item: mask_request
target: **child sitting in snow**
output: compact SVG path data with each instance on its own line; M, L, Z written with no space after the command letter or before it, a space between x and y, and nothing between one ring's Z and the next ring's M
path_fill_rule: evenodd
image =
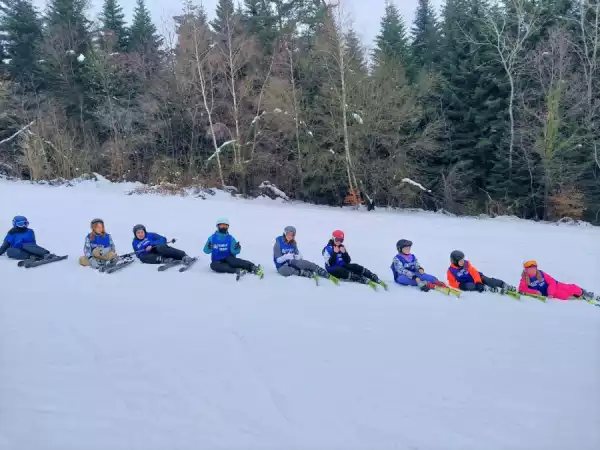
M448 282L451 287L465 291L473 291L484 292L486 289L492 292L497 292L502 290L509 291L516 291L515 287L509 285L503 281L495 278L488 277L479 271L467 260L465 260L465 256L463 252L459 250L453 250L450 255L450 266L447 271L447 276Z
M436 286L447 287L443 282L439 281L436 277L425 272L415 255L411 253L412 241L404 239L397 241L397 248L398 254L393 258L393 262L391 268L396 283L406 286L417 286L423 291L428 291Z
M600 296L595 298L594 293L586 291L577 285L559 282L548 274L538 269L538 263L534 260L529 260L523 264L524 269L521 278L519 288L519 292L532 294L560 300L568 300L572 298L578 299L581 298L587 300L600 300Z
M110 234L106 233L104 223L102 219L95 219L91 221L91 232L86 237L84 247L84 256L80 257L79 262L81 266L97 269L103 265L116 262L118 259L114 243Z

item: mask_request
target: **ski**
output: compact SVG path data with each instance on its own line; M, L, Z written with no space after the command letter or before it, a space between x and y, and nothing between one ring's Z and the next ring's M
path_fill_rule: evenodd
M243 269L241 269L236 272L236 281L238 281L249 272Z
M169 261L162 265L158 267L158 271L161 272L165 271L173 267L178 266L182 264L182 261L180 260L171 260L173 261Z
M32 260L26 260L22 266L22 267L27 268L32 268L64 260L68 258L68 254L63 256L57 256L49 258Z
M509 290L506 290L503 292L502 293L507 295L515 299L516 300L520 300L521 298L520 294L518 292Z
M436 284L433 288L434 290L449 296L449 295L453 295L458 298L461 296L461 291L447 286L437 285Z
M185 264L179 269L179 272L184 272L188 270L198 259L199 258L195 257L189 263Z
M371 280L368 280L367 285L368 283L368 286L372 288L375 291L377 291L377 286L378 284Z
M542 302L547 302L547 298L546 297L539 294L533 294L525 292L521 292L518 294L522 295L526 295L524 296L535 298Z
M334 275L329 275L328 279L337 286L341 285L340 284L340 280L336 277L332 276Z
M135 262L135 259L131 258L130 259L126 259L119 261L115 264L113 264L103 268L102 272L104 273L111 274L121 270Z

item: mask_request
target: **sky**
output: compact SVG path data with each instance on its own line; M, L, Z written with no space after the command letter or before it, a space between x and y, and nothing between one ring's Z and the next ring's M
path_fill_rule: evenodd
M385 7L385 0L340 0L342 6L353 23L354 28L366 46L370 47L374 38L378 33L380 21ZM164 35L172 26L172 17L180 13L184 1L145 0L147 5L151 12L156 25L160 32ZM408 25L409 31L411 26L418 0L392 0L398 7L400 12ZM125 11L127 19L130 19L136 0L119 0ZM193 1L198 4L202 2L210 18L214 15L216 0ZM92 16L96 17L103 0L90 0ZM45 0L34 0L38 7L43 9L46 2ZM442 0L432 0L436 6L441 5Z

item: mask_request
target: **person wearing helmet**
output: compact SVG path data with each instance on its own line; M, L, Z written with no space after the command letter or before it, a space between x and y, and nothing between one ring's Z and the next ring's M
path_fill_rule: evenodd
M568 284L557 281L547 273L539 270L536 260L529 260L524 263L523 270L519 286L519 293L538 295L559 300L580 299L600 301L600 296L595 297L595 294L584 289L575 284Z
M118 260L118 257L114 243L110 234L106 233L104 223L102 219L93 219L90 224L91 228L91 232L85 237L84 251L84 255L78 259L81 266L97 269L102 266L107 264L114 263Z
M387 285L375 274L363 266L351 262L351 258L345 247L344 242L345 234L340 230L336 230L332 233L332 237L322 251L325 262L325 267L328 273L339 279L356 282L370 285L373 289L378 284L382 286L387 290Z
M29 226L29 222L25 216L14 216L12 223L12 229L8 231L3 243L0 247L0 256L6 253L9 258L17 260L36 259L48 258L54 256L47 250L37 245L34 231Z
M444 283L440 281L434 276L426 273L416 257L411 251L413 243L409 240L405 239L401 239L397 243L396 247L398 252L394 258L391 267L395 282L401 285L408 286L417 286L423 291L428 291L436 286L446 287Z
M208 238L204 247L204 253L211 255L211 262L210 266L212 270L218 273L228 273L241 275L245 271L256 275L262 278L264 276L261 266L237 257L241 250L241 245L229 232L229 221L225 218L219 218L216 222L217 230Z
M447 271L447 276L448 282L451 287L465 291L474 291L483 292L487 290L493 292L497 292L501 290L510 291L516 291L515 287L507 284L503 281L495 278L488 277L479 271L467 260L465 260L465 256L463 252L459 250L453 250L450 255L450 266Z
M170 247L167 242L167 238L159 234L152 232L147 232L146 227L140 224L133 227L134 238L132 242L132 246L138 259L143 263L148 264L165 264L173 260L181 261L185 264L189 263L192 259L186 253L181 250Z
M273 260L278 273L286 277L294 275L318 279L316 278L320 277L327 278L337 284L340 280L329 274L326 270L314 263L303 259L302 255L299 251L296 240L296 229L292 226L287 226L284 229L284 233L276 238L273 249Z

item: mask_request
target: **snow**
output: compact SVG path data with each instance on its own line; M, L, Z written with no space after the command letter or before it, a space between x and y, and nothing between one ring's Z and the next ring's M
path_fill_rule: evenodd
M10 59L4 59L3 58L2 63L7 65L11 63L12 59L8 58Z
M361 115L357 113L352 113L353 118L360 124L362 124L364 123Z
M421 184L409 178L404 178L400 181L403 183L410 184L424 191L431 193L432 191L428 189L427 189Z
M376 294L366 286L347 284L337 287L325 280L318 288L310 279L277 276L272 263L272 241L288 225L295 225L300 248L305 257L320 263L320 252L334 228L343 228L351 257L390 281L390 265L398 238L414 240L414 250L427 271L443 277L450 251L460 247L483 273L517 283L522 261L534 258L553 276L600 292L600 229L592 227L560 227L517 220L455 218L430 213L373 211L367 212L261 199L253 201L220 194L201 200L188 197L127 196L132 185L113 184L104 179L59 187L0 180L1 222L8 228L13 215L26 214L40 242L69 260L26 271L0 256L0 450L27 450L378 449L466 450L535 449L600 449L600 309L583 302L538 302L470 292L459 299L395 286ZM115 275L104 275L76 265L91 218L102 216L121 253L130 252L131 228L137 222L178 241L176 246L198 255L218 216L227 216L242 247L242 256L265 265L265 280L249 276L237 283L229 276L210 273L206 255L187 273L157 273L155 267L136 264Z
M78 58L77 56L77 61L80 62L84 62L85 60L85 56L83 54L79 54Z

